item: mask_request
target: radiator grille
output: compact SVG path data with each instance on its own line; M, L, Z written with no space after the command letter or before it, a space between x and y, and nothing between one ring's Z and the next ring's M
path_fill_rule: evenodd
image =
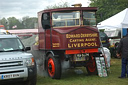
M23 67L23 61L21 60L17 60L19 61L0 61L0 69L8 68L15 67L13 68L18 67L20 67L18 66Z

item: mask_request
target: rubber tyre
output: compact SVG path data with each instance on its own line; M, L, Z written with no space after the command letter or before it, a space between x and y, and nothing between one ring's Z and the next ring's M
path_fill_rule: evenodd
M89 75L98 75L98 73L96 64L95 59L90 59L88 63L87 64L86 68Z
M61 66L60 59L59 58L55 58L52 54L49 54L47 57L47 58L46 64L47 72L50 78L51 77L53 79L60 79L61 77Z

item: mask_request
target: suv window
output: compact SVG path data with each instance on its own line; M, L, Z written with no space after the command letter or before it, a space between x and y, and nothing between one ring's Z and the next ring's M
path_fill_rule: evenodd
M3 51L1 52L6 51L4 52L9 51L23 50L24 47L18 38L1 38L0 41L0 51Z
M100 37L108 38L106 37L108 37L104 32L100 32Z
M108 36L103 32L101 32L99 33L100 37L103 47L107 47L107 49L110 45Z

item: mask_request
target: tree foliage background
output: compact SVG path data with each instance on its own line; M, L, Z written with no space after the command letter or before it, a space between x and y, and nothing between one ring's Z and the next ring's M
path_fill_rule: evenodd
M7 18L4 18L0 19L0 24L4 25L6 29L11 29L9 30L16 29L33 29L37 27L37 17L32 17L26 16L21 19L18 19L14 17L10 17L6 19ZM14 28L14 26L15 26L15 27Z
M67 2L59 2L58 4L50 5L45 8L45 9L49 9L62 8L69 7L69 3Z
M38 21L37 17L32 17L26 16L21 19L17 19L14 17L10 17L6 19L7 18L3 18L0 20L0 24L4 25L6 29L32 29L36 27L37 27L37 19ZM69 6L68 2L60 2L60 3L52 5L47 6L45 9L51 9L60 8L69 7ZM16 26L16 28L12 28L15 26Z
M90 0L91 2L89 6L92 7L98 7L98 9L97 14L100 15L102 16L100 17L101 16L97 16L97 22L100 22L114 15L119 12L120 12L126 8L128 8L128 0ZM37 25L37 17L33 17L26 16L26 17L21 18L23 19L17 19L14 17L10 17L6 19L7 18L4 18L0 19L0 24L4 25L6 28L7 29L14 29L13 26L18 26L15 28L20 29L32 29L36 27ZM59 3L54 5L48 6L44 9L52 9L56 8L69 7L69 6L68 2L62 2L64 3Z
M91 1L90 6L91 7L98 7L97 15L98 14L99 16L99 13L102 17L102 18L98 16L97 17L97 21L100 22L118 13L119 12L120 12L126 8L128 8L128 0L89 0Z

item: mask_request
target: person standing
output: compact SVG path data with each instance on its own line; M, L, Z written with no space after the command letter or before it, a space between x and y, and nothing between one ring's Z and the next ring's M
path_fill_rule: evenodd
M127 77L128 79L128 28L127 30L127 35L123 38L121 39L119 44L117 48L117 57L120 57L121 56L122 63L122 67L121 76L118 77L121 78L126 78Z

